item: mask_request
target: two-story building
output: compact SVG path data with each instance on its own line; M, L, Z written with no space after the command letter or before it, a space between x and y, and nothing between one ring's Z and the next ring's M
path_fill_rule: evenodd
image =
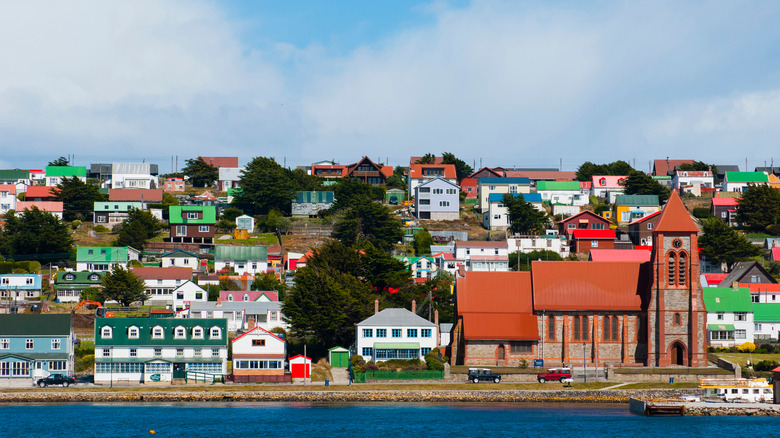
M161 263L161 267L165 268L174 267L182 267L189 268L193 270L199 270L197 254L181 249L176 249L165 253L160 256Z
M113 201L105 202L101 201L99 202L94 202L94 207L93 221L96 225L100 224L113 229L116 225L126 222L129 217L129 211L132 209L142 209L142 204L139 202L127 202Z
M703 288L703 298L707 313L707 329L709 345L715 347L727 347L736 346L746 342L753 342L754 323L753 318L753 306L749 289L736 287L719 287L715 288Z
M365 360L377 362L393 359L416 359L423 360L425 355L438 346L438 324L429 321L406 309L398 308L390 308L377 312L372 316L356 324L356 344L357 354L361 355ZM378 310L378 304L375 304L375 310Z
M17 197L16 186L12 184L0 184L0 216L4 216L6 214L11 210L16 210Z
M279 381L275 379L269 379L269 377L280 377L285 375L284 364L287 352L285 339L259 326L253 326L243 333L237 336L232 340L233 382Z
M407 182L409 196L414 196L416 187L427 181L438 178L442 179L449 182L454 185L457 185L457 176L454 164L410 164Z
M628 224L628 236L634 245L643 246L652 246L653 229L657 224L660 218L660 211L635 220Z
M415 187L414 192L415 203L414 206L414 213L417 218L431 220L456 220L460 218L459 209L459 189L456 184L447 180L439 178L429 180L425 180Z
M507 237L508 253L527 253L537 251L552 251L557 253L563 258L569 257L570 252L570 248L566 237L555 233L549 233L544 235L515 235L511 237Z
M658 195L618 195L614 204L615 214L615 219L618 226L623 226L635 220L659 211L661 208Z
M478 194L479 202L478 206L481 213L487 211L489 204L490 194L498 193L503 194L530 193L530 180L526 178L483 177L478 179Z
M366 156L364 156L360 161L346 166L344 176L358 179L362 181L376 186L386 184L388 178L393 175L393 170L392 166L388 166L375 163Z
M216 217L216 208L213 206L169 206L169 213L170 235L171 242L186 243L214 244Z
M764 340L768 341L780 339L780 303L763 302L763 303L753 302L754 331L753 335L756 342Z
M111 189L156 189L158 185L157 176L157 172L158 166L150 163L111 163Z
M184 182L183 178L179 177L167 177L163 184L163 190L166 192L184 192L186 188L185 182Z
M463 260L467 270L472 271L508 271L508 245L506 241L458 241L455 245L455 259L459 260Z
M737 226L739 223L737 219L737 210L739 199L737 198L716 197L712 199L711 213L714 217L719 219L730 226Z
M241 176L245 169L241 167L220 167L218 171L218 191L225 192L229 189L235 189L240 188L240 184Z
M45 170L46 172L46 186L56 186L61 183L64 178L78 178L81 182L86 182L87 170L85 166L47 166Z
M96 384L116 384L133 385L145 383L170 383L175 379L211 377L227 375L228 337L227 323L224 319L130 318L96 318L95 323L95 365L94 380Z
M11 387L28 387L33 383L32 379L43 377L53 374L72 375L74 371L74 348L75 336L70 314L0 314L0 386Z
M437 264L433 256L419 256L415 257L405 256L396 256L395 258L403 262L412 274L413 279L428 279L432 278L437 270Z
M491 193L488 199L488 210L482 213L482 224L486 229L493 230L507 230L511 225L508 209L504 203L504 198L505 194L497 193ZM531 204L535 208L540 211L546 213L543 204L541 194L537 193L516 193L513 196Z
M761 185L768 185L768 176L762 172L726 172L722 186L722 190L725 192L732 192L743 193L748 188L750 184Z
M233 332L249 329L250 323L261 327L266 330L270 331L278 327L288 331L290 326L285 320L282 311L282 303L275 301L209 301L205 302L191 302L188 310L180 313L180 317L195 318L222 319L227 321L228 331Z
M26 273L24 274L0 274L0 296L5 300L18 300L22 301L40 296L42 292L42 275Z
M0 184L5 185L14 185L16 188L16 193L22 193L26 191L26 188L33 184L33 178L30 170L15 169L13 170L0 170Z
M264 246L238 246L216 245L214 255L214 268L216 272L234 272L238 274L243 274L254 275L267 272L268 268L268 248Z
M714 188L714 174L710 171L689 171L677 170L672 179L672 185L674 189L678 190L682 193L691 193L696 196L701 196L702 193L711 192Z
M610 222L605 218L587 210L582 211L558 222L559 233L569 238L574 230L604 230L610 228Z
M53 201L16 201L16 212L23 212L36 208L41 211L49 213L61 220L63 219L64 207L63 202Z
M578 181L538 181L536 187L537 193L541 194L543 200L553 204L558 204L574 206L583 206L589 204L589 198L587 193L582 191Z
M174 304L177 289L186 283L191 281L193 277L193 270L188 267L136 267L130 271L144 281L145 285L145 291L149 297L146 303L159 305L174 306ZM184 307L184 301L203 301L207 300L208 293L203 293L203 289L198 288L196 292L200 292L200 299L194 295L190 297L181 297L180 307Z
M139 260L140 252L133 248L128 246L122 247L96 247L78 246L76 253L76 270L93 272L110 271L116 265L127 268L131 260Z
M57 294L57 298L58 302L79 302L81 299L81 292L89 288L97 288L101 287L102 279L105 275L105 272L87 272L65 271L57 271L54 287Z
M608 203L612 203L617 195L623 194L625 188L624 186L627 175L593 175L591 180L590 195L595 197L604 198Z

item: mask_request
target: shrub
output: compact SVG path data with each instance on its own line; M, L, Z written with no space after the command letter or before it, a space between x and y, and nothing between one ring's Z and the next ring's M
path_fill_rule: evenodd
M76 358L74 366L75 370L77 372L91 371L94 367L95 357L94 359L94 354L89 354L80 358Z
M710 217L710 209L708 208L703 208L699 207L693 209L693 216L697 218L702 219Z
M524 369L528 367L528 362L526 359L522 358L521 358L519 362L519 368L520 368Z
M108 228L102 225L95 225L93 228L94 231L98 233L105 233L110 231Z
M79 220L73 220L71 223L71 225L72 229L76 230L77 229L82 225L82 222Z
M772 360L762 360L754 365L755 372L756 371L770 371L779 366L780 366L780 363L777 362Z
M775 275L780 274L780 261L770 261L768 265L768 270L771 274Z
M762 344L761 343L760 348L765 350L767 354L772 354L776 352L777 351L777 347L775 345L771 344Z
M435 357L430 355L426 355L425 357L425 361L428 369L430 370L441 371L445 368L443 364L439 359Z
M755 344L750 342L746 342L742 344L740 344L736 349L740 352L753 352L756 348Z

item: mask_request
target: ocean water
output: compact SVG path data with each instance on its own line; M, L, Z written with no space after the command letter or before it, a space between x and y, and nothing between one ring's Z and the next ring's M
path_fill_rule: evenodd
M265 403L210 403L206 404L90 404L8 405L0 406L0 437L299 437L505 437L651 437L727 437L742 436L748 431L764 436L776 436L780 420L769 417L683 417L649 418L629 414L627 405L513 404L439 404L395 403L361 405L355 404Z

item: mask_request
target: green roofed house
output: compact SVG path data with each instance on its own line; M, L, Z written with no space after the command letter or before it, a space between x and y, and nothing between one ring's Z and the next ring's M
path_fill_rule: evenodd
M73 374L75 336L70 314L0 314L0 387L30 387L32 378L40 378L52 374L60 374L69 376Z
M58 271L56 277L54 287L57 293L57 302L77 302L81 300L80 295L83 290L92 287L100 287L102 279L105 275L105 272L74 272Z
M234 272L240 275L247 274L254 275L267 272L268 266L267 247L263 246L239 246L217 245L214 252L214 267L216 272L226 271L229 272Z
M93 221L96 225L98 224L114 228L115 226L124 222L128 219L130 209L142 209L142 202L110 201L107 202L94 202L94 214Z
M754 337L756 341L764 339L772 339L777 340L780 335L780 303L753 303L754 325L755 329L754 333Z
M762 172L727 172L726 171L722 187L723 192L735 192L742 193L750 184L763 185L768 185L768 175Z
M126 246L124 247L77 247L76 266L76 271L89 271L93 272L110 271L116 264L126 268L131 260L139 260L140 252L132 247Z
M614 213L618 226L622 226L639 219L657 212L661 210L660 202L658 195L617 195L614 205Z
M583 191L578 181L537 181L536 186L536 190L541 196L543 201L551 204L555 204L577 206L582 206L589 203L589 198L588 193Z
M96 384L170 384L176 379L205 381L212 384L216 379L222 379L227 372L227 361L228 339L227 319L179 318L96 318L95 323L95 367L94 380Z
M46 186L56 186L65 178L71 178L75 177L84 182L86 182L87 170L85 166L46 166Z
M216 207L212 206L169 206L169 213L170 235L171 242L213 244L215 231L216 217Z
M749 288L724 288L703 288L703 300L707 313L707 329L709 344L714 347L725 347L736 346L746 342L754 342L754 324L753 305ZM687 325L686 321L680 322Z
M25 191L27 186L31 186L33 182L30 170L13 169L15 170L0 170L0 185L4 185L8 184L15 185L17 193Z
M332 206L334 201L334 191L298 191L295 198L292 202L292 216L317 217L321 211L329 210Z

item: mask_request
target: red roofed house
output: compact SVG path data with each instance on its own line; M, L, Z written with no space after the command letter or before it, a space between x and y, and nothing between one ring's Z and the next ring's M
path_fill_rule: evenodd
M702 299L697 242L698 229L677 194L673 192L654 231L651 262L601 262L533 261L531 272L483 273L467 272L456 280L456 322L453 331L452 364L517 366L522 360L545 359L545 366L584 364L600 366L645 366L660 367L679 366L698 367L707 366L706 347L706 310Z
M255 324L250 318L249 330L239 335L232 340L233 367L232 380L237 383L250 382L278 382L282 381L291 382L291 375L284 375L284 362L286 355L286 344L285 340Z
M17 201L16 206L16 212L22 212L26 210L30 210L34 207L38 209L52 214L60 219L64 218L63 217L63 210L64 212L63 202L51 201Z
M682 164L693 164L695 160L689 159L676 160L672 160L668 159L662 159L654 160L653 171L653 176L671 176L676 168Z
M186 267L138 267L132 269L132 273L144 280L145 286L145 291L149 296L148 302L157 303L172 304L174 300L174 290L185 283L192 280L193 276L193 272L192 268Z
M414 197L414 189L421 184L427 181L437 178L443 179L453 184L457 184L457 179L455 167L453 164L410 164L409 168L408 183L408 193L410 197Z
M472 178L462 178L460 185L461 192L465 194L466 199L477 199L478 195L478 184L476 179Z
M576 229L571 234L571 238L570 242L571 246L571 251L575 253L586 254L590 252L590 250L595 248L602 249L613 249L615 245L615 240L616 236L614 230L609 229L603 230L598 230Z
M17 197L16 196L16 185L12 184L0 184L0 215L4 215L10 210L16 210Z
M199 157L206 163L215 167L219 168L223 167L232 168L238 168L239 164L238 157Z
M137 202L158 204L162 202L163 196L163 189L109 189L109 201Z
M605 230L610 228L610 221L588 210L584 210L558 222L559 230L560 234L570 238L572 232L577 229L584 230Z
M316 164L311 166L311 175L330 180L342 178L346 175L347 171L347 166L343 165L333 164Z
M608 203L614 202L615 196L618 194L623 194L625 188L624 185L627 176L623 175L618 176L612 175L593 175L591 183L591 196L594 196L604 198L608 198Z
M57 187L47 186L28 186L25 195L25 201L55 201L56 195Z
M277 291L220 291L220 300L224 302L242 301L243 302L275 302L279 301Z
M712 212L713 216L725 222L730 226L738 226L737 217L737 209L739 198L719 198L712 198Z
M656 212L633 221L628 224L628 235L634 245L639 246L651 246L652 242L653 230L660 218L660 211Z

